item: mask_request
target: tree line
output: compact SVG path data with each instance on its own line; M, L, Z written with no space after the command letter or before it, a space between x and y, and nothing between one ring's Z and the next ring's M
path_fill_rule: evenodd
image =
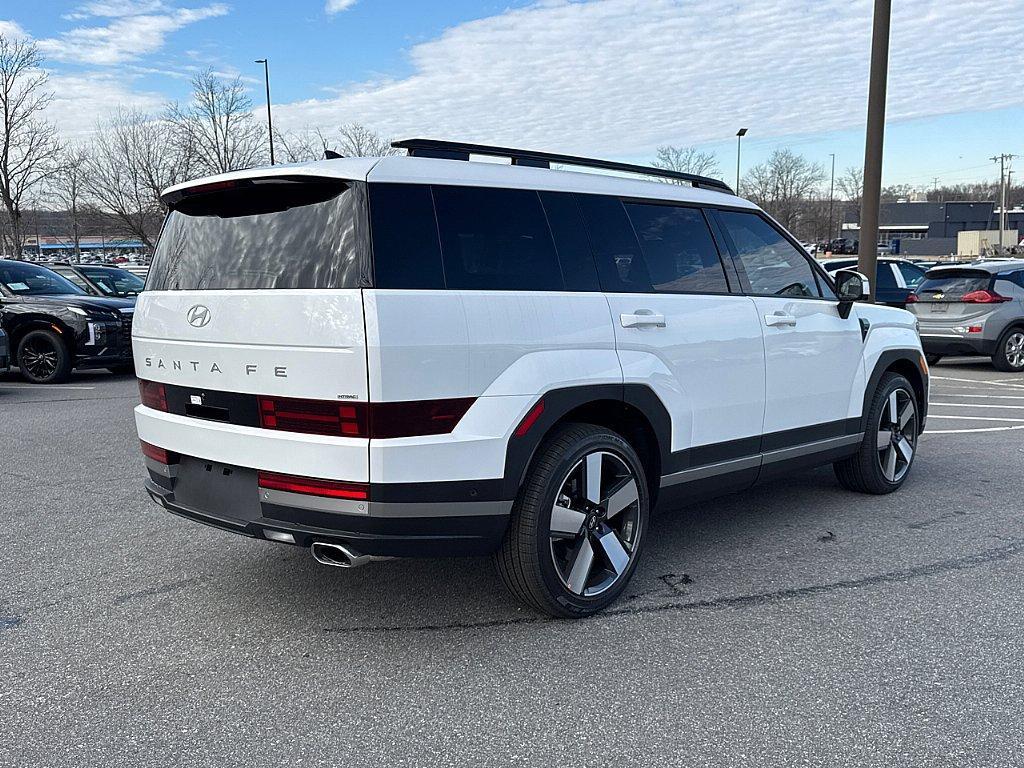
M193 178L266 164L270 158L267 126L256 112L241 80L220 78L210 70L195 75L189 100L169 103L154 113L123 107L97 122L87 142L66 141L45 114L54 97L38 47L30 40L0 35L0 253L22 253L28 223L38 225L45 212L50 212L47 235L55 233L77 253L83 233L90 231L136 240L151 250L166 210L159 193L168 187ZM782 147L744 174L740 190L803 240L822 241L838 235L840 223L859 206L864 175L859 168L849 167L836 179L830 206L828 178L824 166ZM389 141L363 125L352 123L326 131L320 128L274 132L275 151L283 163L321 159L328 148L345 156L376 156L396 153ZM658 167L722 178L718 157L695 147L660 146L652 163ZM933 188L927 199L997 199L996 184L978 184ZM904 185L884 189L883 200L905 199L914 191ZM1024 190L1019 187L1010 190L1010 204L1024 203Z

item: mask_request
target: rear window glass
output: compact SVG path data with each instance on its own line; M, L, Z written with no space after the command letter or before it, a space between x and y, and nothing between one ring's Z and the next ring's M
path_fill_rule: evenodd
M649 290L665 292L729 293L729 288L719 254L702 212L694 208L652 204L626 203L625 208L632 223L641 247L650 283Z
M565 285L546 219L537 192L521 190L438 186L432 188L442 249L447 289L548 291L564 289Z
M371 226L373 243L374 285L379 288L402 289L442 289L446 286L430 186L423 185L388 184L369 184Z
M594 195L581 194L576 196L579 207L588 227L591 243L599 274L602 290L609 292L649 292L651 284L634 231L621 201L617 198Z
M926 274L916 291L920 301L929 302L957 302L968 293L989 288L992 277L988 272L976 270L943 270L938 272L933 271Z
M246 182L237 187L211 189L208 193L192 195L176 202L166 220L155 253L147 284L149 290L329 289L369 286L368 253L365 218L365 187L359 183L334 180L281 180Z

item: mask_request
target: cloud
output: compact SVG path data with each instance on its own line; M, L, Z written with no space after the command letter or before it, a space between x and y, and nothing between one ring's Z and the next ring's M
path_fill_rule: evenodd
M354 5L358 0L327 0L325 7L325 11L327 14L332 15L346 10Z
M133 77L106 71L94 71L71 74L55 74L50 77L49 84L55 95L46 112L46 118L59 128L62 136L74 140L86 137L94 131L97 121L110 116L116 109L124 107L152 113L160 111L167 99L159 93L132 90Z
M194 9L169 9L159 2L131 2L120 0L116 2L96 2L81 7L76 13L89 17L105 17L113 20L103 26L83 26L72 29L56 38L38 40L39 49L52 61L75 62L98 66L116 65L135 60L161 49L168 34L194 23L227 14L228 6L218 3Z
M864 123L871 21L871 0L777 0L771 3L705 2L698 0L605 0L584 3L565 0L548 0L456 26L410 50L411 76L345 86L338 95L278 106L275 117L281 127L330 126L359 120L391 136L427 135L554 150L624 156L649 154L658 143L704 143L730 138L741 125L762 137L817 133L856 127ZM1024 103L1024 93L1015 82L1022 54L991 43L991 30L1024 28L1024 4L995 0L919 0L912 4L897 4L893 14L889 90L890 121L970 110L994 109Z
M13 39L27 38L28 36L22 27L12 20L8 20L0 19L0 35Z

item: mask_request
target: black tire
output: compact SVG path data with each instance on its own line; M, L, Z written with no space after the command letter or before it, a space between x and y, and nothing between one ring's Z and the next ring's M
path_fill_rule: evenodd
M933 366L937 364L941 360L943 356L936 354L926 354L925 357L926 361L929 366Z
M1007 329L1000 337L997 343L995 352L992 357L992 361L995 368L1000 371L1018 373L1024 371L1024 359L1021 355L1019 344L1024 343L1024 327L1016 326Z
M514 505L503 543L494 558L497 570L509 591L524 604L555 617L573 618L591 615L613 603L628 583L640 559L648 525L650 498L643 466L634 448L620 435L590 424L567 424L548 437L537 451ZM635 494L635 500L608 515L606 510L619 505L610 498L590 507L586 498L571 500L564 490L587 482L590 457L597 456L599 494L624 500ZM559 510L583 517L579 531L574 535L552 521L556 501L566 502ZM589 567L577 568L585 548L589 550ZM582 585L578 593L569 588L574 582ZM619 545L607 538L611 531ZM582 580L575 574L584 569ZM576 508L587 507L586 515ZM629 558L622 564L622 554ZM623 529L615 532L616 523Z
M875 494L886 494L898 490L906 480L916 456L920 424L920 408L913 387L905 377L895 373L886 373L882 378L870 404L864 438L856 454L833 464L836 476L842 486L852 491ZM892 423L901 421L906 403L911 405L912 410L909 420L901 425ZM891 416L893 396L897 401L896 416ZM887 446L880 446L888 433L889 439ZM909 445L910 456L907 461L906 450Z
M62 338L54 331L41 329L28 332L18 343L18 362L22 375L27 381L37 384L54 384L66 381L69 377L72 367L71 354Z

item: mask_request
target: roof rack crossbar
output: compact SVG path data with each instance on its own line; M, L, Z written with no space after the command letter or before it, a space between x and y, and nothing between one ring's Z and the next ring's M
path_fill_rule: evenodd
M666 169L583 157L503 147L418 138L391 142L392 147L407 150L410 156L462 160L468 160L470 155L476 155L509 158L513 165L548 168L554 163L573 166L616 171L664 178L687 182L695 187L712 189L734 195L733 190L723 181L704 176Z

